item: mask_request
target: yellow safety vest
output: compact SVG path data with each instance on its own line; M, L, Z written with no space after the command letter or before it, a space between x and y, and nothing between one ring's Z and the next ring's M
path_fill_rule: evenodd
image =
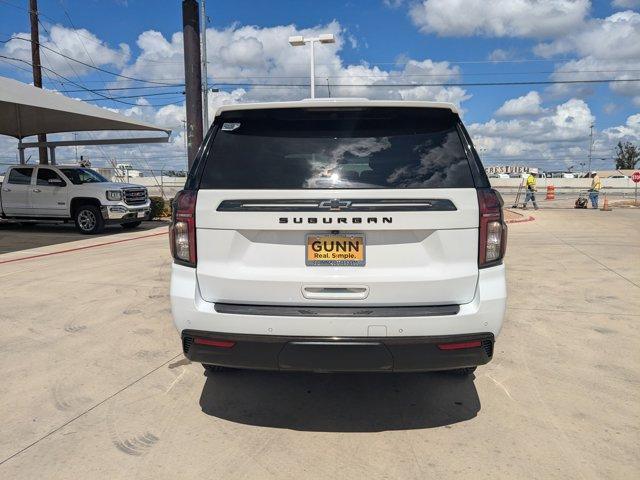
M526 180L526 184L527 188L529 188L533 190L535 190L536 184L536 179L533 175L529 175Z

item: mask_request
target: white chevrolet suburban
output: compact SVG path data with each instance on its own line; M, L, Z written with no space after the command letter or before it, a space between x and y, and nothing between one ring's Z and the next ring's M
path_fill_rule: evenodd
M136 227L148 216L150 209L150 202L146 188L138 185L110 182L95 171L85 167L73 166L31 165L18 165L9 167L5 173L0 196L0 213L3 218L25 221L74 221L78 230L85 234L99 233L106 223L116 223L127 229Z
M449 370L467 375L492 358L494 342L503 322L506 300L504 257L507 231L503 218L501 197L492 188L454 105L442 103L353 100L342 99L221 106L189 174L185 188L174 200L170 240L173 259L170 295L175 326L181 335L184 355L212 372L235 368L301 371L386 371L399 372Z

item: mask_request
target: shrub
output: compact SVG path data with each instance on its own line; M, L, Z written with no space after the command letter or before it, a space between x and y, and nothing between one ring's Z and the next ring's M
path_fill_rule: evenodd
M152 220L164 216L166 208L164 198L156 196L150 196L150 203L151 201L149 219Z

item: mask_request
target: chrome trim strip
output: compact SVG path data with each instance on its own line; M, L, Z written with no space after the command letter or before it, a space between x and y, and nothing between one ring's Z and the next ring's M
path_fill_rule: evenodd
M457 209L451 200L447 199L294 199L290 200L276 199L267 199L245 200L239 199L237 200L224 200L217 206L217 211L224 212L348 212L391 212L414 211L456 211Z
M459 305L419 306L366 307L341 307L319 306L283 306L261 305L249 305L222 303L214 303L215 312L227 314L272 316L299 316L322 317L411 317L434 316L445 316L459 314Z

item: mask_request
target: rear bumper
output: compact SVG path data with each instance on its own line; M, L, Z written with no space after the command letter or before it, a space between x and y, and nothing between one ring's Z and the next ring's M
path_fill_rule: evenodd
M419 337L316 337L257 335L243 335L193 330L186 330L181 333L184 355L194 362L231 367L254 369L300 371L337 372L409 372L443 370L486 364L492 359L494 338L492 333ZM221 341L223 346L207 345L206 340ZM467 343L466 348L445 348L454 344Z

